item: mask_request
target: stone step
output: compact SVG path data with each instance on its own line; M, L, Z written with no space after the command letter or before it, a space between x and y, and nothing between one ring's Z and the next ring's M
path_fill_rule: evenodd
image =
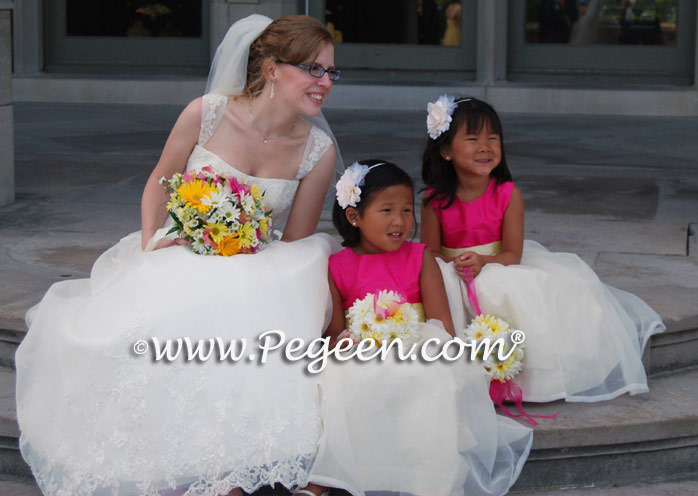
M513 496L685 496L698 495L698 480L690 480L688 481L674 481L660 482L652 484L634 484L627 486L598 486L594 485L582 486L569 486L560 488L545 490L538 489L531 491L523 491L513 490L509 493Z
M0 367L5 367L14 368L14 356L18 346L26 333L26 331L14 330L4 328L0 328Z
M0 474L0 495L5 496L41 496L41 492L32 477L19 477Z
M667 329L664 333L658 334L651 338L649 349L649 373L652 377L698 366L698 315L694 315L678 321L666 321Z
M546 404L526 404L526 410L534 414L560 413L556 419L543 419L535 429L531 454L515 487L518 491L550 487L626 484L673 479L695 479L698 474L698 368L650 379L650 393L632 397L627 395L606 402L594 403L573 403L557 402Z
M673 479L698 480L698 368L650 379L650 393L631 397L627 395L602 403L570 403L526 404L527 411L536 414L560 413L557 419L542 419L535 429L533 449L514 490L519 491L532 491L564 487L603 487L643 483L654 483ZM18 450L18 430L14 400L15 372L3 367L0 371L0 476L28 477L29 471Z

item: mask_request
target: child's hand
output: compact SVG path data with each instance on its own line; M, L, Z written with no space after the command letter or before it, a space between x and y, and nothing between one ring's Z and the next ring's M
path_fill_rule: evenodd
M482 256L474 252L465 252L454 258L454 265L457 273L462 279L464 276L464 268L468 267L471 269L473 277L477 276L486 262Z

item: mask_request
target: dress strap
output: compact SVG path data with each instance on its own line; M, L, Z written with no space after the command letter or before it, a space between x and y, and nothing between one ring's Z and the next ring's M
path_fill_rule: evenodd
M198 144L203 147L213 135L223 116L228 97L224 95L210 93L202 96L202 110L201 125Z
M323 131L319 127L312 126L309 135L305 150L303 159L300 165L297 175L295 179L300 180L310 172L332 144L332 139Z

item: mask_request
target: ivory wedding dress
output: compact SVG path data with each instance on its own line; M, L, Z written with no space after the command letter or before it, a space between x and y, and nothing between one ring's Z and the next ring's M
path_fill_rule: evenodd
M239 486L249 493L266 484L280 483L288 488L304 486L318 446L321 427L318 376L307 374L303 363L284 361L280 348L269 352L263 365L259 335L267 330L283 330L287 339L300 338L307 342L321 335L328 301L327 264L331 244L329 238L320 234L292 243L274 241L257 254L226 257L196 255L184 245L142 252L140 231L126 237L99 257L89 279L58 282L27 315L29 332L17 351L17 412L21 432L20 447L44 495L86 495L167 494L168 489L186 490L186 494L217 496ZM265 205L273 210L275 226L283 225L300 182L333 143L318 127L311 127L305 152L295 180L260 178L245 176L205 147L225 110L227 97L213 94L204 97L200 139L188 160L187 171L209 166L220 174L236 176L241 182L256 182L265 193ZM187 337L193 342L219 337L225 343L247 341L241 361L185 360L184 353L172 361L153 359L154 339L161 343ZM153 243L167 232L167 226L156 233ZM151 347L143 356L144 342Z

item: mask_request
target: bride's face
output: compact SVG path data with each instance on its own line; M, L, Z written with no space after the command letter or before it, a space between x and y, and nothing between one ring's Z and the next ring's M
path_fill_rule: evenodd
M278 64L278 77L275 92L286 101L300 113L310 116L317 116L321 111L322 104L329 94L332 88L332 82L329 78L329 74L325 73L320 79L311 75L308 70L289 64ZM334 68L334 48L331 44L327 44L314 59L301 62L307 66L318 65L326 69Z

